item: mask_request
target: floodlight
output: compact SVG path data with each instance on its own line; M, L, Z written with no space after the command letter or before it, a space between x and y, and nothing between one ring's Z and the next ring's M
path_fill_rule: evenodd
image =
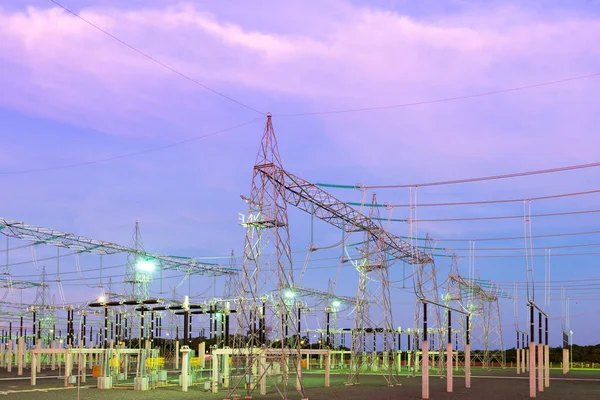
M284 296L287 298L291 298L290 299L295 297L295 293L291 290L287 290L284 292Z
M332 303L333 307L339 307L341 304L342 303L338 300L334 300Z
M151 272L155 269L156 265L154 261L150 260L138 260L135 265L138 270L144 272Z
M104 296L100 296L97 300L98 302L103 303L106 301L106 297Z

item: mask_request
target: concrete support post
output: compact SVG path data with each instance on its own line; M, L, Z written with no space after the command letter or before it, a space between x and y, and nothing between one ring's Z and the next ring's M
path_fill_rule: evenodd
M259 381L260 394L262 395L266 395L266 387L267 389L266 380L266 374L267 376L266 367L266 358L265 354L261 354L259 357L258 373Z
M447 392L449 393L453 392L453 379L452 362L453 348L452 343L447 343L447 357L446 361L447 365L446 367L447 371Z
M212 363L211 364L212 370L211 387L212 393L216 393L218 392L219 376L219 359L218 355L214 354L213 353L211 359Z
M82 353L80 354L79 363L79 374L80 378L79 378L81 383L86 383L87 371L86 367L87 363L87 355Z
M7 355L7 372L11 372L12 371L12 367L13 361L12 362L13 356L13 343L12 339L10 340L8 340Z
M328 351L326 356L325 365L325 387L329 387L330 385L330 375L331 359L331 355L329 351Z
M230 357L228 354L224 354L223 357L223 388L229 388L230 376ZM201 357L205 356L202 353Z
M71 368L71 359L72 361L71 354L69 350L70 349L66 349L65 353L65 357L64 378L64 386L67 387L69 386L69 380Z
M529 380L530 394L530 398L536 398L536 381L535 372L536 368L535 353L535 343L531 340L529 348Z
M427 339L422 342L422 399L425 400L429 399L429 360L428 343Z
M183 355L182 359L181 378L181 387L183 392L188 392L188 380L189 360L189 356L190 348L187 346L182 346L181 350L180 350ZM218 375L218 369L214 369L214 363L213 365L213 377L216 370ZM217 391L213 390L214 394Z
M179 369L179 341L177 340L175 344L175 368L176 370Z
M549 365L550 364L549 359L549 346L545 344L544 349L544 371L545 369L544 376L544 386L549 388L550 384Z
M520 374L521 372L521 351L520 349L516 349L516 370L517 374Z
M297 371L296 378L296 390L301 391L302 387L302 358L299 354L296 358L296 367Z
M56 368L56 355L57 354L53 353L51 355L51 369L53 372ZM51 344L51 347L54 351L56 348L56 342L54 339Z
M521 368L521 372L524 373L529 370L528 369L527 356L527 352L525 348L523 348L522 350L521 348L522 363Z
M470 389L471 385L471 353L470 344L466 344L465 347L465 387Z
M37 362L37 355L36 353L32 351L31 354L31 385L34 386L36 385Z
M23 374L23 363L25 355L24 354L24 341L23 337L19 337L18 339L17 346L17 364L18 376L22 376Z
M543 346L541 343L537 345L538 365L538 391L543 393L544 389L544 355Z
M569 350L567 349L563 349L562 356L562 358L563 374L567 374L569 371Z

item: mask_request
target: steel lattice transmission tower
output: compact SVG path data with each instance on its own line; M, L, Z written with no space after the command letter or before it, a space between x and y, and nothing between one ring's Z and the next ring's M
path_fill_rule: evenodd
M394 371L395 366L394 359L394 338L396 334L393 323L387 255L384 251L384 245L382 237L374 237L367 231L364 231L364 242L360 261L354 264L359 274L354 323L352 333L351 361L348 378L348 384L360 383L360 375L370 370L381 374L390 386L398 385L398 381ZM375 220L383 230L379 221L379 207L370 207L369 219ZM376 194L372 195L372 204L377 205Z
M420 338L422 337L423 315L423 301L429 301L435 304L441 304L437 279L435 262L424 262L417 265L417 270L413 272L413 282L416 298L413 331L422 333L419 335L412 334L412 348L415 349L419 348ZM445 334L445 328L439 306L434 306L430 308L428 322L429 352L437 352L438 356L436 360L438 369L444 369ZM431 238L427 236L423 246L431 251L431 260L433 260L433 251L436 245ZM417 357L414 357L415 366L414 371L418 370ZM435 363L429 366L434 367Z
M145 253L138 220L136 222L133 237L133 251L128 253L127 260L125 280L125 288L124 293L129 300L145 300L149 298L148 285L151 279L151 271L144 271L139 269L140 253Z
M457 303L456 307L471 313L470 324L472 335L472 345L480 348L472 353L472 359L481 362L484 368L489 368L494 361L504 367L506 362L502 334L499 305L499 299L511 297L493 282L476 278L466 278L458 274L457 264L455 262L448 277L448 291L447 302L453 302ZM461 335L461 344L464 349L464 335ZM464 322L460 321L460 326L464 333Z
M270 114L268 117L253 171L252 184L249 199L242 196L248 204L248 214L242 224L246 229L245 247L239 282L240 290L236 313L237 331L234 340L232 371L232 385L228 397L245 386L246 397L261 384L246 384L247 375L255 376L257 382L262 380L271 381L283 399L288 397L288 376L296 375L296 389L304 399L304 388L301 377L300 333L298 329L298 308L293 290L294 284L285 188L277 183L284 180L282 165ZM274 375L282 375L281 387L275 380Z

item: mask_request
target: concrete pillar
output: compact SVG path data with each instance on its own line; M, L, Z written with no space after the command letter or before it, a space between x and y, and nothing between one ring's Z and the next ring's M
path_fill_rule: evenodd
M42 355L38 353L36 366L38 374L39 373L41 373ZM44 348L39 340L35 348L38 349ZM32 367L33 369L33 366Z
M123 371L124 377L123 375L124 380L127 380L128 378L129 366L130 355L129 354L125 354L123 355L124 359L124 364Z
M69 386L69 382L68 380L70 375L71 367L70 369L71 361L71 355L68 348L67 350L66 348L65 355L65 362L64 381L64 386L67 387Z
M80 355L79 366L80 382L82 383L86 383L87 374L87 370L86 367L87 363L86 361L87 355L82 353Z
M230 367L230 355L228 354L224 354L223 357L223 388L229 388L230 376L230 371L229 373ZM204 354L199 355L203 358Z
M5 367L6 359L5 349L5 345L2 343L0 343L0 367L3 368Z
M540 342L537 347L538 359L538 388L539 392L543 392L544 390L544 355L543 346Z
M212 374L211 383L212 393L217 393L218 391L218 387L219 365L219 356L213 353L211 356L212 368Z
M325 363L325 387L329 387L330 385L330 373L331 359L331 355L329 351L328 351L326 356Z
M53 353L51 355L51 369L53 372L56 368L56 355L57 354ZM56 342L54 339L51 344L51 349L55 350L56 348Z
M520 349L516 349L516 370L517 374L520 374L521 370L521 359L520 355L521 351Z
M182 391L187 392L188 390L188 380L189 358L189 354L190 350L188 346L182 346L181 350L180 350L183 355L182 359L181 378L181 383ZM214 363L213 366L213 377L215 373ZM216 392L214 389L213 391L215 394ZM217 371L218 374L218 368Z
M296 357L296 365L297 369L296 380L296 389L301 392L302 384L301 386L302 380L302 359L301 355L300 355Z
M8 339L7 356L7 372L11 372L12 371L12 367L13 361L12 362L13 356L13 342L11 338L9 341Z
M545 344L544 349L544 370L545 368L544 377L544 386L549 388L550 384L550 379L549 370L550 366L549 357L549 346Z
M562 356L562 358L563 374L567 374L569 371L569 349L563 349Z
M258 373L259 379L260 394L262 395L266 395L266 374L267 376L266 369L266 358L265 354L261 354L259 357Z
M465 348L465 387L470 389L471 385L471 345L466 343Z
M529 347L529 380L530 394L530 398L536 398L536 384L535 369L536 371L535 364L535 344L532 340Z
M18 339L17 346L17 364L18 376L22 376L23 374L24 349L24 341L23 337L19 337Z
M453 381L452 360L452 353L453 355L452 343L447 343L447 360L446 358L447 366L446 365L447 373L447 392L450 393L453 391Z
M31 385L34 386L36 385L37 362L37 355L36 353L32 351L31 354Z
M429 360L428 345L428 341L424 340L422 343L422 400L429 400Z
M179 369L179 341L176 341L175 346L175 368L176 370Z
M93 359L94 355L90 353L88 357L88 368L91 370L93 367ZM89 349L92 349L93 347L91 341L90 341L89 345Z

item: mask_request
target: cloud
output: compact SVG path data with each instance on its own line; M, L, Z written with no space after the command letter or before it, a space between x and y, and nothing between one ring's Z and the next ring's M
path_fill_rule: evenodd
M195 78L256 107L279 113L361 107L418 101L500 89L592 72L600 56L595 41L580 38L600 38L600 25L595 18L569 13L544 17L517 6L497 6L493 13L475 8L446 16L417 17L379 9L336 3L324 10L331 19L326 29L316 10L304 9L303 28L286 31L270 22L261 27L238 16L229 19L184 2L173 6L123 9L108 5L81 9L81 15L149 54ZM148 60L59 9L28 8L23 11L4 11L0 13L4 70L3 83L7 88L1 104L115 134L164 138L167 130L171 135L186 135L194 122L229 118L235 107ZM408 163L424 166L431 158L446 160L463 156L470 166L491 160L501 163L507 153L520 154L514 163L525 164L527 149L543 147L531 157L531 164L560 154L571 160L593 157L591 146L564 146L576 129L583 140L597 140L588 132L596 129L593 113L596 106L588 101L599 83L590 80L479 99L362 114L325 117L325 133L343 148L348 160L373 167L398 165L395 155L402 151ZM366 136L371 144L367 149L378 157L362 157ZM277 105L282 97L290 103L283 108Z

